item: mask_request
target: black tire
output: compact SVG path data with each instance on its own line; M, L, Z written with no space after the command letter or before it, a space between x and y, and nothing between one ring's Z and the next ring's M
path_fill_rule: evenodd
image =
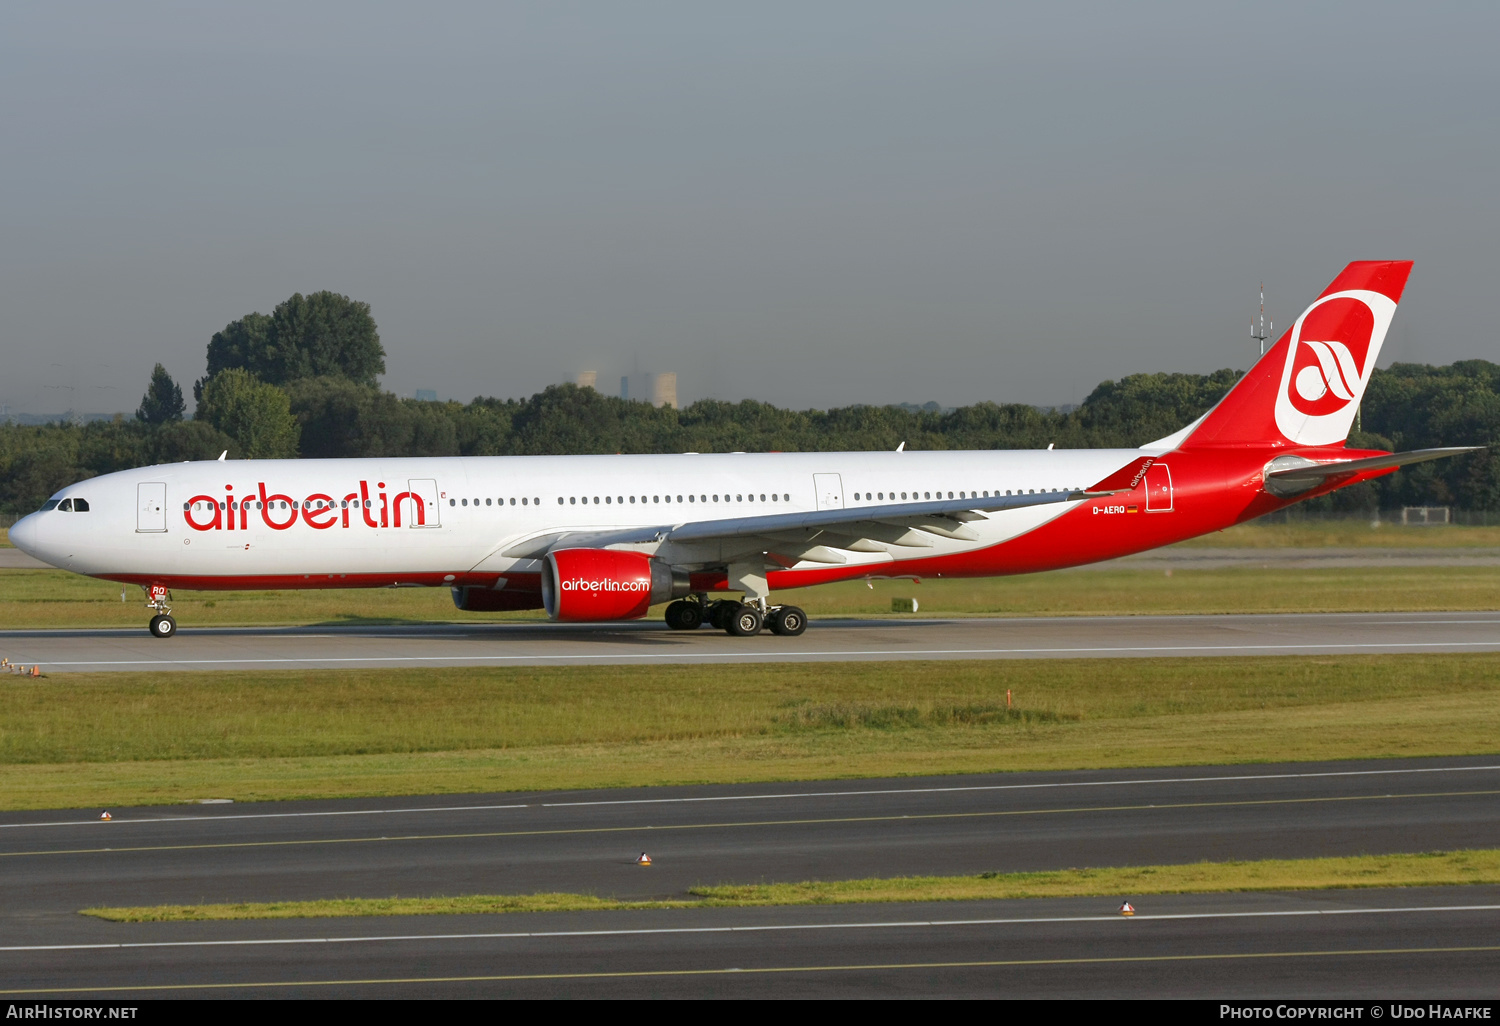
M704 615L703 607L700 603L692 601L682 601L678 617L678 629L685 630L695 630L702 626Z
M681 601L675 601L668 604L664 612L664 621L669 628L675 630L679 630L683 629L680 620L681 609L685 603Z
M714 629L728 630L728 617L730 612L736 604L722 600L718 600L711 603L708 608L706 617L707 621Z
M149 625L150 631L154 637L166 639L175 635L177 628L175 620L169 615L159 615L152 618Z
M748 605L739 605L727 618L725 629L730 635L740 637L751 637L756 635L762 630L763 620L760 612L756 607Z
M805 613L801 608L794 606L781 606L772 612L767 621L767 625L772 632L779 636L795 637L801 635L807 627L807 618Z

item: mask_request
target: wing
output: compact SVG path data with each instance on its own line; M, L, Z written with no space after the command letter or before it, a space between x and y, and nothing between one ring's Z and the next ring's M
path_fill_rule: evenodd
M599 532L558 532L528 539L506 548L501 555L516 558L539 558L555 548L569 548L676 544L756 540L756 547L795 551L799 557L817 562L844 563L846 558L827 545L813 544L819 536L840 548L851 546L856 552L931 547L933 535L961 540L975 540L979 537L965 523L985 518L985 514L1006 510L1079 501L1114 494L1119 489L1058 491L1032 494L917 501L667 524Z

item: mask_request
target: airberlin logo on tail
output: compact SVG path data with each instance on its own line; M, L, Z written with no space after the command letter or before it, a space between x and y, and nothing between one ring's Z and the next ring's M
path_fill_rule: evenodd
M1366 290L1350 290L1321 298L1308 309L1294 325L1275 410L1277 427L1290 442L1320 446L1346 439L1359 400L1377 357L1397 304L1384 295Z

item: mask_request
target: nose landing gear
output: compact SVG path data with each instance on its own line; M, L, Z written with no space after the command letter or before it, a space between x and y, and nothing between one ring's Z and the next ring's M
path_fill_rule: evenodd
M177 628L176 620L171 616L170 593L164 585L154 584L146 588L148 596L147 607L157 612L149 622L149 630L153 637L162 638L169 638L175 635Z

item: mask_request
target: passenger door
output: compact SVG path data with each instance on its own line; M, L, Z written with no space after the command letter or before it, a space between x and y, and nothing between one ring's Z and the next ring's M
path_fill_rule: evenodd
M1151 465L1147 470L1145 481L1147 492L1146 512L1168 512L1173 510L1173 493L1170 472L1167 464L1158 462Z
M401 514L410 514L407 518L408 526L415 528L434 528L440 526L440 510L437 484L434 479L411 479L409 483L410 499L401 501L411 503L411 508L402 510ZM420 503L420 511L416 508Z
M166 528L165 500L166 484L156 482L138 483L138 510L137 533L166 533Z
M814 483L817 509L822 510L844 508L844 501L841 476L835 473L814 475Z

